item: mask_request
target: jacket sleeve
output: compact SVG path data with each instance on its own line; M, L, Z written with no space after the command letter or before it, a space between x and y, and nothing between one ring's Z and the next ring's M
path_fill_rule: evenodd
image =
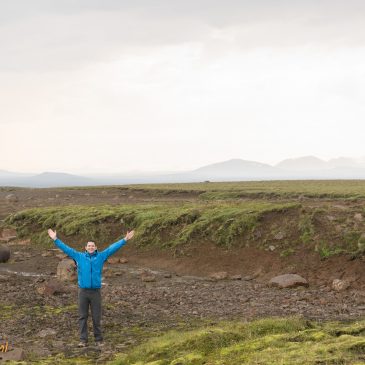
M127 240L125 240L124 238L112 244L104 250L99 253L103 256L103 259L105 260L112 255L117 251L123 246L126 244Z
M76 262L78 258L80 253L74 249L70 247L64 243L58 238L55 240L54 241L55 245L60 249L66 254L72 258L73 258Z

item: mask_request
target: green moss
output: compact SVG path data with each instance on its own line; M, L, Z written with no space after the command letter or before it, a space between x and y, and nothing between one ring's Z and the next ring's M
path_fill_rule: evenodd
M67 313L71 313L77 311L77 305L75 304L59 307L54 307L46 305L44 306L34 306L20 305L16 306L10 305L0 305L0 312L1 318L5 319L16 318L18 319L24 316L41 317L53 317L56 315L63 315Z
M365 198L365 186L362 180L289 180L285 181L256 181L234 182L221 182L170 184L139 184L125 186L131 190L142 189L145 191L157 191L162 195L172 191L176 193L183 192L199 192L201 198L206 200L248 198L295 198L299 197L308 198L326 199L330 198L335 199L347 199L351 201L355 201L360 198Z
M321 258L322 259L326 259L332 256L340 254L346 252L345 249L341 248L342 247L331 246L327 244L323 241L320 241L320 243L316 245L315 250L317 252L318 252Z
M282 251L281 250L280 256L282 257L286 257L290 256L295 253L295 250L293 248L289 248L287 249L286 249Z
M217 325L189 331L178 332L172 331L138 346L112 363L113 365L180 364L193 364L197 365L210 364L222 365L257 364L265 365L272 364L350 364L361 363L365 346L365 339L362 332L365 325L364 321L352 324L330 323L317 323L298 318L270 318L249 323L231 322L224 322Z
M349 230L351 231L345 231L343 237L345 243L348 248L352 250L356 250L358 247L358 243L360 239L361 235L361 232L355 231Z
M311 214L305 213L303 214L302 214L298 225L298 229L300 233L300 237L301 241L305 244L307 244L313 240L314 232L315 231L313 223L313 215Z

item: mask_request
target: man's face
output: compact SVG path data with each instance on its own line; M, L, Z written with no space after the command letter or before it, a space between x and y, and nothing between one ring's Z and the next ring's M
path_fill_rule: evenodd
M90 241L86 244L85 248L88 253L92 254L97 248L94 242Z

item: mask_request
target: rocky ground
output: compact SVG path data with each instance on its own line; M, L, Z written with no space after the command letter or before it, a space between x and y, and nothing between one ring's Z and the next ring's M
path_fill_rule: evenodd
M105 264L102 290L103 300L103 326L105 333L106 345L102 352L97 351L91 347L84 353L75 347L78 341L77 288L75 283L59 283L48 292L42 289L56 280L56 267L63 257L58 249L43 250L24 244L19 244L15 241L11 246L14 258L8 263L0 264L0 277L1 293L0 306L2 313L0 332L4 338L8 338L10 345L24 350L26 359L30 361L49 356L62 354L66 357L73 358L86 355L102 363L125 349L158 331L192 325L206 321L237 319L245 321L260 317L298 315L317 320L351 320L365 316L365 291L350 288L337 290L329 285L289 288L281 289L270 285L251 276L245 277L227 277L223 274L209 277L181 276L173 272L152 270L145 267L135 267L128 263Z

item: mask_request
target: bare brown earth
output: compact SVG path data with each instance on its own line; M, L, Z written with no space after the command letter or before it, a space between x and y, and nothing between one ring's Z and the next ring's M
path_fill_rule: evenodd
M117 353L163 329L191 326L202 321L214 321L224 319L250 320L258 317L292 315L299 315L318 320L348 320L363 317L365 312L365 266L362 257L353 259L350 255L336 255L323 261L315 251L304 248L287 257L280 256L277 252L253 247L225 250L207 242L192 243L179 250L137 250L132 243L125 246L116 256L128 258L128 264L105 265L103 284L103 325L107 345L102 353L82 352L74 348L78 341L77 326L77 284L68 285L64 293L47 296L38 293L37 288L55 276L57 265L60 260L58 249L44 249L16 240L9 243L13 258L7 263L0 264L0 306L2 313L0 324L0 333L10 339L14 346L23 348L29 361L52 355L62 354L67 357L74 358L84 355L101 364ZM78 204L137 204L156 201L162 202L193 201L198 198L196 193L173 193L166 196L155 196L145 191L129 191L118 188L98 189L18 189L14 190L2 188L0 192L0 219L4 219L10 213L31 207ZM297 273L309 281L309 288L279 289L268 287L268 282L273 276L285 273ZM336 205L340 209L363 207L363 202L333 201L309 199L301 204L311 206L329 204ZM350 284L348 289L338 292L331 289L333 279L347 280ZM208 275L221 271L228 272L228 278L220 281L213 281ZM11 203L5 202L5 196L12 192L18 196L18 202ZM155 275L155 281L143 282L140 276L145 272ZM54 334L43 337L42 330L54 330ZM238 274L242 280L232 280Z

